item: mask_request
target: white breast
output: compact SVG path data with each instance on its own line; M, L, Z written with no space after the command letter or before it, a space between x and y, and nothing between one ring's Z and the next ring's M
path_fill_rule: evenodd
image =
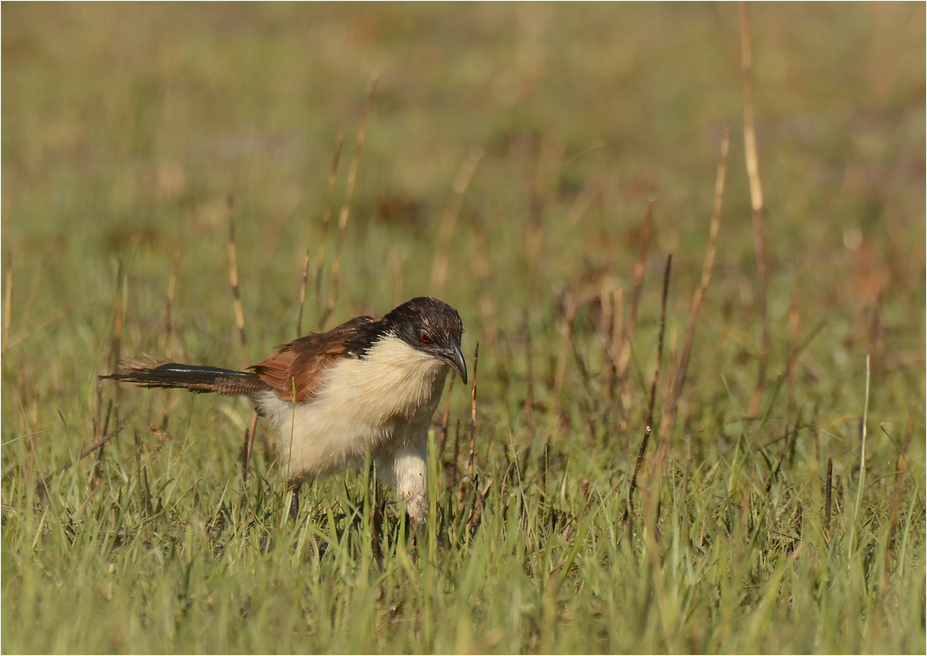
M428 426L439 401L449 367L443 362L410 346L399 338L388 336L376 343L365 358L345 357L327 372L325 385L313 401L303 404L284 403L271 391L255 399L264 415L271 419L277 428L282 452L288 454L287 469L289 479L304 479L342 469L352 460L363 458L368 447L378 448L393 440L407 440Z

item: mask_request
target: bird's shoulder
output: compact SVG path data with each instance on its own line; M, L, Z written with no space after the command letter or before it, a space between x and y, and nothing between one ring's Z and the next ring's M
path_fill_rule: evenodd
M382 335L386 329L384 322L369 316L358 316L324 333L312 333L288 343L276 347L277 353L264 361L250 367L283 401L310 402L317 396L324 384L324 372L335 365L339 359L347 357L362 357Z

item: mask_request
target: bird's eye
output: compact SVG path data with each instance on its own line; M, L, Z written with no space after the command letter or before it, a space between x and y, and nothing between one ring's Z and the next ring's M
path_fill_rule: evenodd
M419 333L419 337L422 343L427 344L431 343L432 339L429 334L423 331Z

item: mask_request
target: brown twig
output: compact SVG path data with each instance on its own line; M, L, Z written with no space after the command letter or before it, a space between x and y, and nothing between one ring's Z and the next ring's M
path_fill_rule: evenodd
M756 416L765 381L768 354L770 345L770 335L767 302L768 278L763 220L764 201L758 161L756 134L755 130L752 79L752 58L751 35L748 10L746 2L741 2L741 28L744 94L744 138L745 156L750 188L753 232L756 256L756 264L759 281L759 300L762 324L762 340L756 385L752 394L748 412L750 416Z
M81 460L88 456L95 451L102 448L107 443L120 431L118 427L108 433L98 440L97 440L91 445L85 448L79 455L78 460ZM64 471L71 467L73 463L70 462L63 466L59 473Z
M365 108L357 139L354 153L348 175L346 193L339 218L339 230L335 254L332 267L332 286L330 292L329 301L322 319L322 326L326 325L338 300L342 251L345 233L350 213L356 181L359 162L364 142L375 90L377 85L378 76L375 72L371 80Z
M329 229L339 162L344 139L344 132L339 132L337 136L336 145L329 177L328 193L325 208L323 213L322 230L319 242L319 253L317 258L314 282L318 317L319 317L319 331L323 329L323 312L321 287L327 240L327 236ZM300 297L300 308L297 329L298 337L302 334L301 324L302 320L303 304L307 271L304 271L303 286ZM307 247L306 260L306 266L308 268L309 250Z
M627 507L625 517L628 524L629 541L633 539L633 495L636 488L638 475L643 463L644 457L652 431L656 391L661 370L666 318L666 311L670 276L672 261L672 254L668 255L664 273L663 292L662 296L660 326L658 336L658 346L657 357L651 386L645 431L637 457L628 492Z

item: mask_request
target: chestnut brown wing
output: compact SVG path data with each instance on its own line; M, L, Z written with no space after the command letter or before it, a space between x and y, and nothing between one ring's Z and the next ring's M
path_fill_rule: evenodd
M379 335L378 326L382 322L368 316L361 316L353 319L325 333L314 333L277 347L279 353L249 368L284 401L294 401L298 403L308 403L317 396L324 384L325 371L334 366L338 359L345 357L358 357Z

